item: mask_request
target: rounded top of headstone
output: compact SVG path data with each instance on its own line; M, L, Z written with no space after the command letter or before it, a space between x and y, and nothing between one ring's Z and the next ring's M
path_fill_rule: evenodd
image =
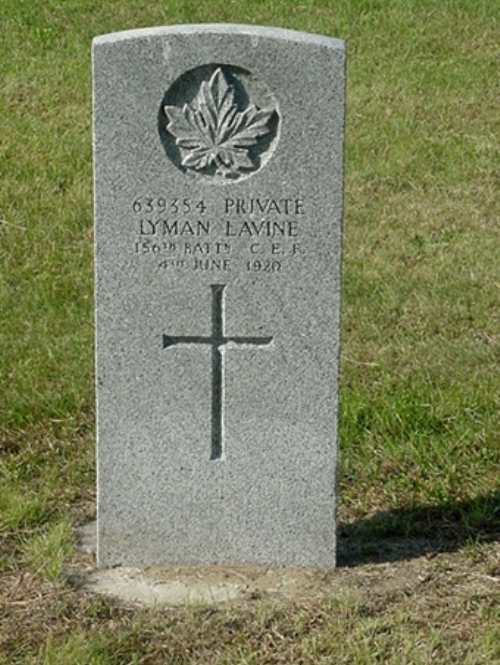
M209 23L205 24L186 24L135 29L101 35L94 38L94 43L102 43L166 35L214 34L218 35L229 34L271 38L296 42L305 42L336 49L345 50L345 42L337 38L311 33L282 28L242 24L218 23Z

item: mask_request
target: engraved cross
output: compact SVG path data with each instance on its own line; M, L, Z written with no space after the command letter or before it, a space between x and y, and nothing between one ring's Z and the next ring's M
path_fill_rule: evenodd
M226 337L224 331L224 295L225 285L211 285L212 295L212 333L210 337L194 336L173 336L163 335L163 349L180 344L201 344L210 345L212 349L212 433L211 452L211 459L224 459L224 451L224 358L220 348L229 343L234 343L242 346L247 345L267 346L273 341L273 337Z

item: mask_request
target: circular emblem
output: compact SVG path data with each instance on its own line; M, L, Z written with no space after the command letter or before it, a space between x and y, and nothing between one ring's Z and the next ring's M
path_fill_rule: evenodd
M237 181L251 175L264 166L274 152L278 139L280 119L275 98L267 87L248 71L233 66L214 64L187 71L174 82L164 95L159 116L160 137L168 157L182 171L191 173L195 177L207 179L220 183Z

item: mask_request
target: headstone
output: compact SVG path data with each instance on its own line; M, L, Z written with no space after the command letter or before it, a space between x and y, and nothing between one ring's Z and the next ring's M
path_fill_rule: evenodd
M336 472L345 64L343 41L281 29L231 25L194 25L135 30L95 38L93 47L98 443L98 556L99 566L165 564L250 564L331 567L335 566Z

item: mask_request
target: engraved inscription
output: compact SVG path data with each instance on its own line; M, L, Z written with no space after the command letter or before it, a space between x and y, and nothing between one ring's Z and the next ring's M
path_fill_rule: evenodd
M135 253L142 256L158 257L157 267L170 270L206 272L224 272L240 270L265 275L285 270L290 261L296 261L306 256L306 241L303 232L307 223L305 218L307 207L305 199L300 196L258 196L250 198L223 197L208 204L204 199L175 196L176 192L167 192L157 196L139 195L130 203L136 222Z
M177 79L165 95L160 116L160 133L166 152L175 164L181 169L218 182L231 182L250 175L264 165L274 149L278 133L279 118L276 101L266 86L247 71L228 65L207 65L187 72Z
M197 201L189 198L172 198L168 199L164 197L151 198L149 197L138 197L132 204L132 210L138 214L150 214L154 213L167 214L188 214L194 212L200 214L204 214L207 208L206 203L202 200Z
M210 337L194 336L173 336L163 335L163 349L182 344L199 344L210 345L212 350L212 415L211 460L225 459L224 441L224 357L220 349L231 342L242 348L249 346L269 346L273 340L273 336L261 337L226 337L224 329L225 300L224 295L226 284L215 284L211 286L212 296L212 333Z
M186 220L180 222L177 220L170 221L166 219L153 220L149 219L141 219L139 222L139 231L141 236L151 235L178 236L200 236L210 234L211 221L195 221L191 222Z
M241 199L225 198L224 210L225 214L257 214L300 215L304 214L304 203L303 199L297 198L283 198L279 199L269 198L259 198Z
M226 223L225 231L227 236L246 237L258 236L277 237L297 237L298 233L298 223L294 221L281 222L275 221L245 222L240 222L234 225L229 219Z
M256 272L278 272L281 268L281 262L276 260L272 261L268 260L263 261L261 260L255 260L253 261L247 261L246 267L247 271Z

